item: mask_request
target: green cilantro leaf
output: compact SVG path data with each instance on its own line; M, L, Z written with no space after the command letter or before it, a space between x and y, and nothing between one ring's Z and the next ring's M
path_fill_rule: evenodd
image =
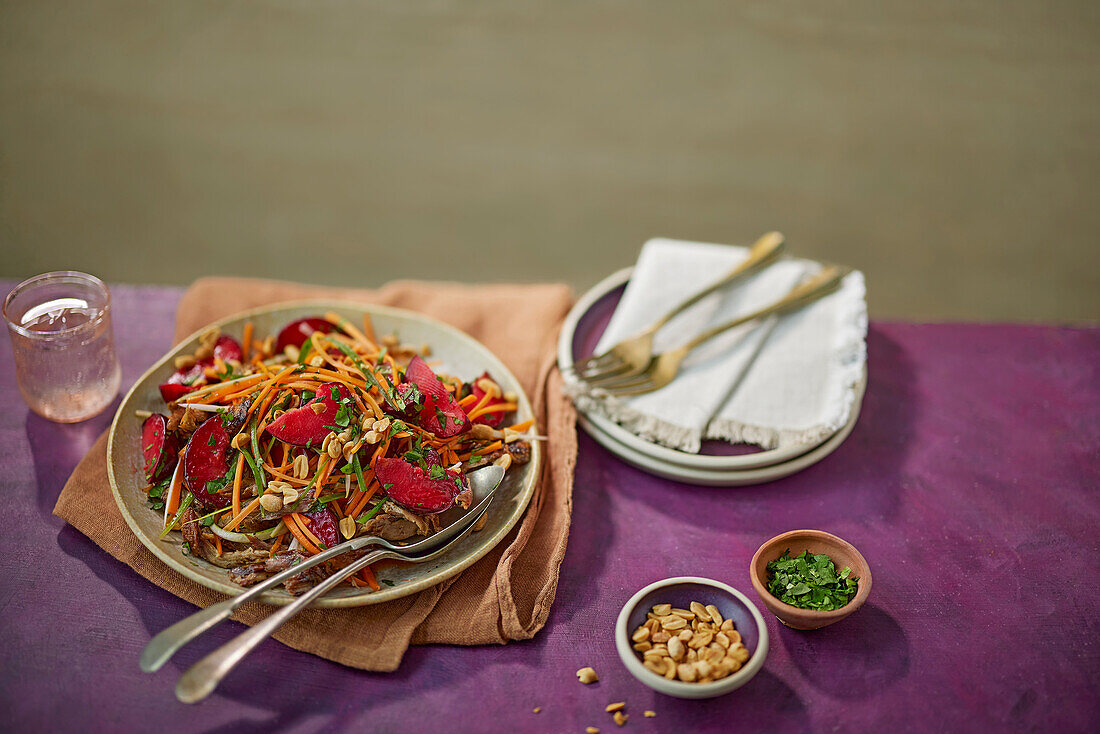
M858 578L851 577L851 568L845 567L838 575L834 561L826 554L812 554L808 551L791 558L789 548L778 558L768 564L768 591L781 601L800 608L827 611L841 608L850 602L858 590Z

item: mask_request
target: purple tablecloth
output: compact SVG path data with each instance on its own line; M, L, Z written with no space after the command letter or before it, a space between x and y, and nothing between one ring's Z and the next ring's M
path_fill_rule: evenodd
M1096 730L1100 726L1099 543L1100 517L1100 329L876 323L869 334L870 381L859 424L835 454L793 478L751 488L705 489L658 479L626 466L582 435L577 469L573 528L550 623L533 641L497 647L416 647L395 674L366 674L266 641L206 702L192 707L176 702L172 690L179 672L242 629L232 622L184 650L159 674L145 676L137 667L138 654L151 635L195 609L143 579L50 513L67 475L110 420L108 413L81 425L56 425L29 413L16 391L9 345L0 345L0 485L6 514L0 529L0 722L11 731L301 732L308 731L582 731L589 725L616 731L603 706L624 699L631 717L624 731L829 731ZM810 633L787 630L766 614L773 643L764 668L748 685L718 700L691 702L662 697L631 678L616 657L611 631L620 606L637 588L665 576L689 574L718 578L750 594L747 563L760 542L787 529L824 528L854 542L874 568L874 588L864 609L833 627ZM115 332L126 386L170 346L178 288L115 287ZM585 665L595 666L602 680L586 688L573 674Z

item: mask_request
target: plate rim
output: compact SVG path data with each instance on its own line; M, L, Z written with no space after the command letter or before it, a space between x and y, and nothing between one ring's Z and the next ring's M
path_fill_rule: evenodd
M851 434L858 419L858 410L845 425L822 443L809 449L805 453L783 462L747 470L704 470L661 462L620 442L593 424L583 415L578 415L578 423L595 441L621 460L645 472L668 479L696 485L716 487L752 486L779 480L810 467L831 455ZM862 401L867 382L865 370L864 377L858 385L857 399Z
M641 438L605 416L578 408L578 414L617 443L628 447L664 465L674 465L693 470L709 472L754 470L791 461L825 444L846 427L841 427L821 440L779 449L772 449L750 454L730 456L712 456L688 453ZM581 320L594 304L614 289L628 283L635 266L628 266L610 274L584 293L567 315L558 339L558 366L563 372L573 365L572 343ZM853 413L848 422L852 423L858 418L866 385L866 370L865 366L861 385L857 384L857 398L853 403Z
M458 328L421 313L403 308L338 299L321 298L279 302L234 313L205 325L183 338L151 366L135 381L121 401L109 428L107 447L107 471L113 497L127 525L140 542L168 567L190 580L210 589L229 596L236 596L245 592L246 588L214 580L196 572L161 546L157 539L147 537L123 500L114 469L114 440L123 414L133 412L130 403L139 387L205 331L256 316L281 310L332 307L348 309L426 322L483 351L499 364L502 373L516 385L520 409L517 414L534 416L533 407L522 385L503 361L477 339ZM512 512L486 542L450 565L414 582L337 598L323 596L313 603L312 607L347 608L383 603L414 594L436 585L462 572L492 551L518 523L525 513L541 476L542 464L542 448L538 442L532 442L532 455L525 480L517 495ZM296 598L285 592L269 591L258 596L258 601L276 606L287 605Z

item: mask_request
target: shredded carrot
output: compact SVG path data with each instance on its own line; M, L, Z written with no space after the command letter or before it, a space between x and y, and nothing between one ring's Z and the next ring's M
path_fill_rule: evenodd
M533 426L535 422L534 419L529 419L529 420L509 426L508 429L513 431L520 432L524 431Z
M468 406L478 401L478 397L472 393L458 401L458 406L464 409Z
M273 467L273 466L265 462L263 465L264 470L275 476L276 478L289 483L294 486L299 486L303 487L309 484L309 480L298 478L284 473L283 469Z
M390 365L391 369L391 373L394 377L395 382L400 371L399 370L398 366L393 356L388 352L387 352L385 356L385 361Z
M373 327L372 321L369 313L364 313L363 318L363 333L371 344L377 345L377 341Z
M244 456L242 451L238 456L237 466L236 467L232 492L232 505L234 517L240 514L241 509L240 504L241 483L243 474Z
M222 546L221 537L215 534L214 538L215 540L216 552L219 557L223 555L223 550Z
M476 404L474 408L466 412L472 421L473 415L486 406L492 398L491 393L484 393Z
M272 392L256 414L260 420L257 429L257 435L261 435L267 424L267 415L270 407L281 393L277 394L274 390Z
M234 516L232 520L223 527L226 530L231 531L235 529L243 520L260 506L260 496L257 496L238 514Z
M360 331L356 327L346 320L333 312L327 312L323 318L346 332L351 336L367 345L371 345L375 343L370 340Z
M172 477L168 491L168 495L165 501L166 505L166 517L172 516L177 512L182 494L183 474L183 468L184 462L179 460Z
M252 340L253 330L253 322L248 320L243 327L242 346L242 362L248 362Z
M370 394L367 391L364 396L366 403L374 414L376 419L380 420L384 417L384 413L378 404Z
M474 450L458 456L459 460L466 461L471 457L473 453L477 453L480 456L484 456L498 449L502 448L503 444L499 440L485 446L477 448Z
M367 503L375 493L379 486L376 483L369 487L369 488L364 494L351 508L346 514L351 517L355 517L359 515L365 507Z
M337 462L326 455L321 458L326 461L322 467L319 463L317 480L313 492L313 496L319 498L322 486L327 482L332 470L335 466Z
M517 408L516 403L498 403L496 404L487 406L471 411L468 415L469 420L473 420L485 414L501 412L509 412Z
M391 442L392 438L387 438L374 453L370 459L369 466L373 469L378 458L385 456Z
M240 380L224 386L217 390L213 390L202 396L205 402L211 403L215 402L232 401L248 395L254 392L253 388L264 380L264 375L254 375L244 379Z
M380 590L380 586L370 566L367 566L360 571L360 575L374 591Z
M300 366L296 364L291 364L284 368L271 379L260 394L256 401L253 402L246 416L246 422L271 390L293 371Z
M312 553L315 554L320 552L318 545L321 542L301 524L302 517L297 513L292 513L285 516L284 520L290 530L304 547Z
M273 555L280 548L283 541L287 534L288 533L284 533L277 536L275 541L270 550L270 554Z

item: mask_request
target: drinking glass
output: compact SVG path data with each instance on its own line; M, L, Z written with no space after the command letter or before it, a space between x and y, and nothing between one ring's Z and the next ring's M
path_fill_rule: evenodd
M57 271L36 276L18 285L5 299L2 311L10 333L19 389L31 410L52 421L69 423L85 420L98 414L111 403L118 391L121 376L119 363L115 351L110 312L110 294L106 285L94 276L74 271Z

